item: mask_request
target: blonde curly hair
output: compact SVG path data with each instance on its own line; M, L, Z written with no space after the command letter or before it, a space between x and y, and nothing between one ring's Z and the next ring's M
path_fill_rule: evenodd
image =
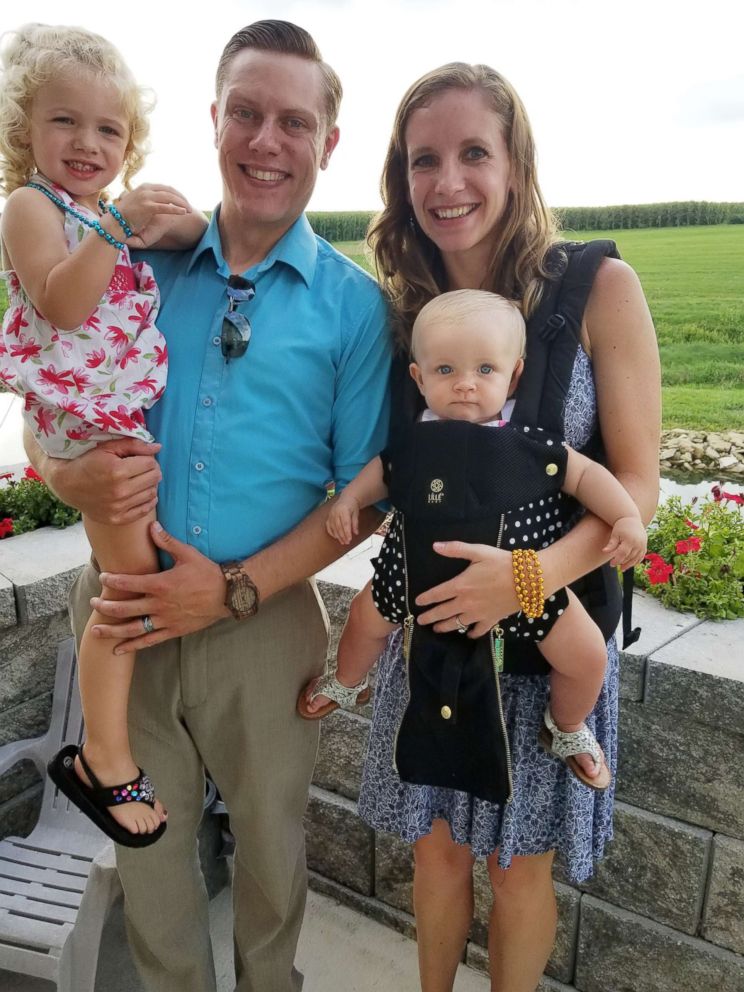
M154 102L137 84L118 50L103 37L81 28L30 23L3 36L0 51L0 190L7 196L17 188L25 185L36 169L29 137L29 118L34 97L41 86L53 81L62 72L84 70L114 85L119 91L130 128L123 164L122 182L128 190L133 177L143 165L149 131L148 115Z

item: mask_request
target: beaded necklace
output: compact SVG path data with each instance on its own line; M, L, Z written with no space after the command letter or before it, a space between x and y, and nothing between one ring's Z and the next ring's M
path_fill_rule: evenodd
M117 240L103 228L99 221L93 221L88 218L70 206L44 186L38 183L30 182L26 186L39 190L54 203L68 213L93 230L110 244L120 250L125 247L124 243ZM98 200L99 208L105 212L106 206L102 200Z

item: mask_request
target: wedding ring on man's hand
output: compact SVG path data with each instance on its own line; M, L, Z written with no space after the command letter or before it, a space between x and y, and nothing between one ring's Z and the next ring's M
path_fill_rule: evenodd
M144 630L146 634L154 633L155 629L152 619L150 615L145 615L141 617Z
M454 619L458 625L457 630L458 634L466 634L468 630L468 626L464 624L464 623L459 615L455 615Z

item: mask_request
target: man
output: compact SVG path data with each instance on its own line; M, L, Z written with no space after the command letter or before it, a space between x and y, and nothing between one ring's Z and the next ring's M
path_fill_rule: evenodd
M342 87L306 31L283 21L261 21L235 34L219 61L213 117L224 199L194 252L151 254L163 300L158 325L168 339L170 362L167 390L148 420L160 443L163 478L153 539L174 565L156 576L106 576L106 584L133 598L93 602L113 622L96 629L136 650L152 648L137 659L129 712L133 754L151 775L170 817L163 838L146 850L117 849L132 948L148 988L162 992L209 992L215 988L205 891L195 851L206 767L222 793L236 839L234 890L237 989L241 992L291 992L303 984L292 964L307 895L302 818L317 747L317 724L298 718L293 707L301 687L324 667L328 621L309 577L339 555L339 546L325 532L326 507L320 505L329 479L343 486L385 442L388 353L385 306L375 283L313 234L303 214L320 169L326 168L339 136L335 121ZM29 443L31 458L58 494L94 518L124 523L153 507L159 474L151 446L118 439L69 463L47 458ZM73 613L78 632L101 585L90 567L72 592ZM252 334L245 355L235 343L235 325L224 316L238 308L251 320ZM252 280L256 298L235 289L231 274ZM370 533L378 514L368 514L363 533Z

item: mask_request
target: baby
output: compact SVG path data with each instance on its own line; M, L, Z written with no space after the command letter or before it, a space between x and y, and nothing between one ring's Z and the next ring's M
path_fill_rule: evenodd
M494 429L509 427L504 408L517 387L524 365L525 323L517 305L490 292L462 290L439 295L423 308L413 326L411 374L428 404L421 420L462 420ZM604 676L607 654L603 636L574 594L567 588L544 602L538 554L527 545L513 552L515 581L522 612L501 622L509 637L520 636L525 623L550 667L550 700L540 738L545 747L562 758L582 781L596 789L605 789L612 777L598 742L583 722L596 703ZM373 578L355 597L339 644L337 671L307 684L297 703L301 716L316 720L338 707L364 703L369 697L367 674L384 648L386 640L408 612L406 604L393 602L399 583L391 581L393 549L400 541L393 523L383 545ZM640 562L646 550L646 533L635 504L623 487L604 467L567 447L565 478L560 488L613 528L605 551L622 570ZM339 494L328 518L328 532L344 545L357 533L359 509L384 499L388 493L382 461L378 456ZM468 627L457 619L459 633L466 633Z

